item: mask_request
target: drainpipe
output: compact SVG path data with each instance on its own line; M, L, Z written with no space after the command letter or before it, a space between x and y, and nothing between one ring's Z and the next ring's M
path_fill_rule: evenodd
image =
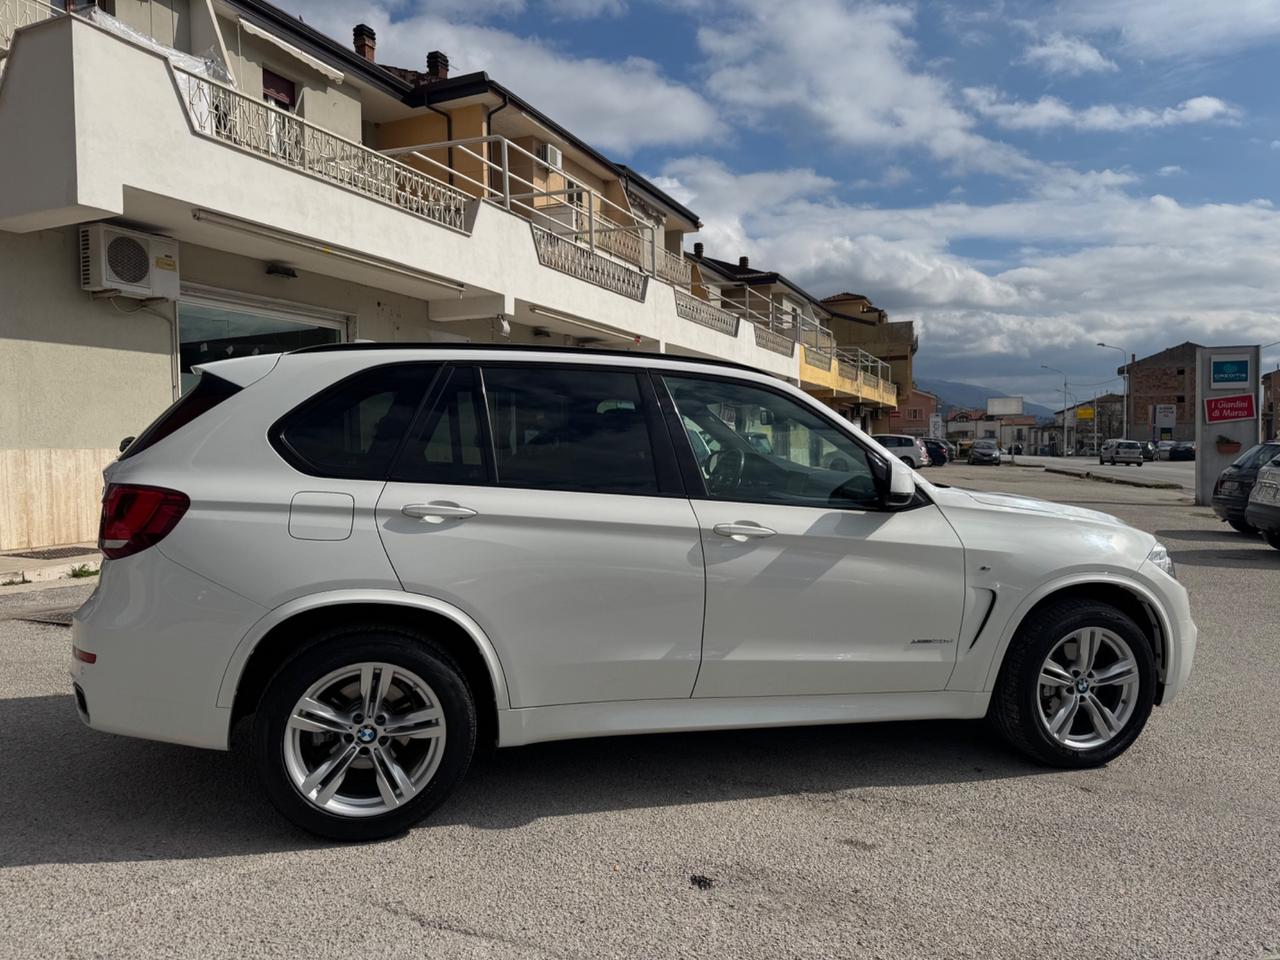
M454 139L453 134L453 129L452 116L448 113L437 108L428 103L424 100L424 105L429 110L444 117L446 121L446 140L451 141ZM447 148L447 159L450 170L449 179L449 183L452 187L456 185L454 174L454 156L453 147Z
M508 150L504 141L501 152L503 189L504 202L508 211L510 208L509 161ZM509 95L504 92L502 96L502 103L485 113L485 136L493 136L492 121L493 116L504 109L509 105ZM492 156L487 158L492 162ZM486 181L489 175L486 171Z

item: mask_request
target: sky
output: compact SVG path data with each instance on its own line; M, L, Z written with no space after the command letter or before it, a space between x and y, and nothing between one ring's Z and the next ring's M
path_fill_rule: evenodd
M846 289L868 295L894 319L914 321L920 336L917 376L971 382L1060 407L1063 369L1077 397L1119 387L1120 352L1096 347L1101 340L1141 357L1189 339L1209 345L1280 341L1280 222L1275 173L1280 160L1280 0L1114 0L875 3L816 0L277 0L312 25L347 43L357 21L377 30L379 62L423 69L428 50L444 50L455 74L482 69L619 162L636 168L700 214L707 254L780 271L819 297ZM1280 366L1280 345L1264 350L1264 370Z

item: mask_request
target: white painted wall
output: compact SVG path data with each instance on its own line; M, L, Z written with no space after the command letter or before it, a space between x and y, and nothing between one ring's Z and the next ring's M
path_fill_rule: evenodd
M189 210L198 206L353 249L571 315L585 318L691 351L736 360L795 380L799 361L759 349L747 324L735 340L677 317L672 287L652 279L643 304L540 265L528 223L490 205L479 206L471 236L456 233L387 205L192 133L166 61L85 24L66 19L38 25L21 33L0 91L0 139L9 140L9 131L24 130L14 149L0 152L0 185L25 182L22 191L0 187L0 229L31 230L84 218L83 210L101 208L102 214L131 215L125 196L146 194L173 199L171 220L157 222L158 206L147 208L152 225L182 240L198 237ZM221 236L198 235L201 244L240 250L245 239L225 230ZM66 164L50 164L48 157L68 157ZM120 103L129 103L128 116L120 114Z

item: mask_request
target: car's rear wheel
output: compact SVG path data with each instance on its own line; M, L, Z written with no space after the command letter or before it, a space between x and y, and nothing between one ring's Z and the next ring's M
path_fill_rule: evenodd
M1019 750L1048 765L1071 768L1099 766L1119 756L1133 743L1148 719L1154 700L1157 675L1154 655L1148 640L1129 617L1113 606L1081 599L1069 599L1043 609L1021 627L1004 660L993 695L990 716L1006 739Z
M1227 522L1233 529L1242 534L1247 536L1254 537L1258 536L1259 531L1245 520L1237 519L1228 519Z
M1267 530L1262 532L1265 542L1275 549L1280 550L1280 530Z
M308 644L283 665L267 685L254 718L253 751L261 782L273 804L293 823L307 831L336 840L372 840L403 832L434 809L463 777L474 751L476 731L475 703L462 672L447 654L422 637L393 628L371 626L338 629Z

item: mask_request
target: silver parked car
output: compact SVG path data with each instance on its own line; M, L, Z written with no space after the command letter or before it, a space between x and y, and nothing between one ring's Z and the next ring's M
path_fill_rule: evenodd
M1099 451L1099 464L1109 464L1114 465L1121 464L1142 466L1145 458L1142 444L1138 441L1118 439L1111 439L1104 442Z
M890 451L905 463L917 469L931 465L931 459L921 438L909 435L892 435L878 434L873 436L874 440Z

